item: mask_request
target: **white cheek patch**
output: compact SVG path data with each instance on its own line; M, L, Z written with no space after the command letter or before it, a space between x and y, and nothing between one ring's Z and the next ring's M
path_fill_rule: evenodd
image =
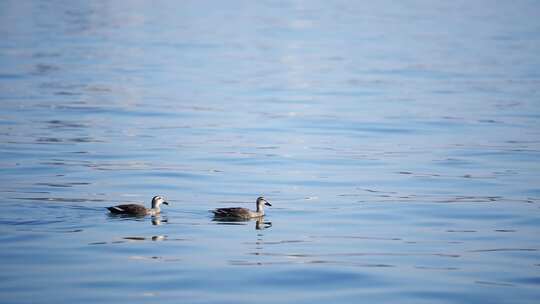
M114 209L121 212L123 212L125 211L121 208L114 206L116 207L111 207Z

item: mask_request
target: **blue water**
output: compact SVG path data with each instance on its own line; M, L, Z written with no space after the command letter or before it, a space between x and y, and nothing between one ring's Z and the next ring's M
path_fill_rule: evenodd
M537 303L540 296L540 4L536 1L354 1L157 1L1 1L0 6L0 284L0 303L357 303ZM207 210L230 206L254 207L254 200L262 194L273 204L261 222L215 222ZM158 193L170 201L160 217L132 218L110 216L104 207L126 202L148 203Z

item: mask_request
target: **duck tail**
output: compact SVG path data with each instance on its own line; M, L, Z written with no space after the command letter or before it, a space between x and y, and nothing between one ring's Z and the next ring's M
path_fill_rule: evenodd
M121 213L122 209L120 209L116 207L106 207L106 209L108 209L111 213L115 213L116 214Z
M228 214L225 210L217 209L213 210L210 211L215 215L213 216L227 216Z

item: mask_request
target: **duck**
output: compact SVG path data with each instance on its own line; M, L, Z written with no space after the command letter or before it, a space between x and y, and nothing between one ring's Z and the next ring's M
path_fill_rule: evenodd
M140 216L150 215L152 216L160 214L161 211L160 206L161 204L170 205L162 196L153 196L151 204L151 208L149 209L139 204L123 204L115 206L107 207L108 210L113 214Z
M238 207L226 208L218 208L211 211L214 215L214 217L219 218L244 219L260 218L265 215L264 210L264 206L273 206L262 196L257 198L256 203L256 211L253 211L247 208Z

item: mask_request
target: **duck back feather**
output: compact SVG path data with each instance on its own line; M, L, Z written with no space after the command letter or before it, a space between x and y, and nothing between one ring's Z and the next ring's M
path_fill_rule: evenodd
M219 208L212 211L216 217L233 218L249 218L253 217L252 213L249 209L245 208L238 207L234 207L232 208Z
M137 215L145 215L149 212L148 211L144 206L136 204L122 204L124 205L119 205L111 207L107 207L107 208L111 213L116 214Z

